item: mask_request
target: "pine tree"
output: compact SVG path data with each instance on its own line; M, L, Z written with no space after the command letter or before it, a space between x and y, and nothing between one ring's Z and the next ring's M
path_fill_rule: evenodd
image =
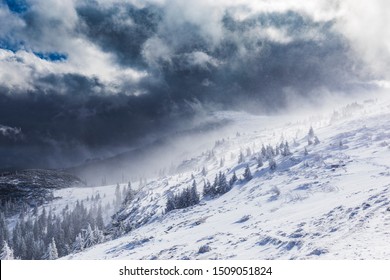
M0 214L0 244L3 244L5 240L6 241L8 242L10 238L10 236L7 224L5 218L5 216L2 211Z
M46 259L51 260L59 259L58 258L58 253L56 244L54 238L52 238L52 240L48 246L46 257Z
M284 146L282 155L285 156L290 156L292 154L289 148L288 142L286 142Z
M219 174L219 178L218 183L219 183L217 191L217 193L222 195L230 190L230 188L228 184L226 179L226 175L224 173L220 172Z
M175 196L173 196L170 192L167 197L167 199L165 211L166 213L172 211L172 210L176 209L175 200Z
M205 167L203 167L201 173L204 178L207 174L207 171Z
M103 229L104 227L104 222L103 217L101 204L99 202L99 204L96 216L96 225L99 229Z
M195 181L194 179L190 192L190 203L191 205L195 205L199 203L200 199L199 195L197 191L197 186Z
M263 166L264 165L263 162L262 157L260 156L258 157L257 158L257 167L259 168Z
M245 180L248 181L249 181L253 178L250 170L249 165L246 165L246 167L243 175Z
M271 159L270 157L268 161L269 163L269 167L271 171L274 171L276 168L276 162L272 156Z
M241 150L239 156L238 160L238 164L242 163L243 161L244 163L244 156Z
M83 233L79 233L76 238L73 246L75 252L78 252L84 250L85 246L84 242L84 238L82 234Z
M204 182L203 195L204 197L209 196L213 195L212 194L212 187L209 181L205 182L207 181Z
M13 251L9 246L7 242L8 241L4 241L0 257L1 260L12 260L14 259L14 255Z
M229 179L229 184L231 188L238 179L235 172L234 172L230 180Z
M308 137L310 138L314 138L315 134L314 135L314 131L312 127L313 126L311 126L308 133Z
M84 241L85 248L90 247L96 244L94 232L90 224L89 223L85 232Z
M93 231L94 235L94 237L96 244L102 243L104 240L105 239L103 231L101 230L97 227L95 227Z
M118 183L115 190L115 201L116 209L120 209L119 208L122 202L122 197L120 189L120 187L119 183Z
M265 158L267 157L267 153L266 149L264 145L262 145L261 152L262 157Z
M308 145L312 145L316 140L317 139L318 141L318 139L315 135L314 131L312 127L310 127L307 137Z

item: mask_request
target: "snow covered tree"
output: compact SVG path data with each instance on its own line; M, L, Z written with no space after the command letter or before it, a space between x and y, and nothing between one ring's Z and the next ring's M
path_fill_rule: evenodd
M315 134L314 135L314 131L312 127L313 126L311 126L308 133L308 137L310 138L314 138Z
M230 187L234 185L234 184L238 179L235 172L234 172L232 176L229 181L229 183Z
M244 171L243 178L244 176L244 180L249 181L253 178L250 170L249 165L246 165L246 167Z
M84 244L85 248L91 247L92 246L96 244L94 232L90 224L88 224L87 229L85 231L84 240Z
M244 163L244 156L241 150L238 158L238 164L242 163L243 161Z
M197 186L195 181L194 179L190 192L190 203L191 205L195 205L199 203L200 199L199 195L197 191Z
M172 193L169 193L167 197L167 199L165 211L166 213L171 211L175 209L176 209L175 200L174 194L173 196Z
M224 173L220 172L218 176L218 182L217 193L222 195L230 190L230 187L228 183L227 182L226 175Z
M96 243L97 244L102 243L105 239L104 235L103 230L101 230L97 227L95 225L95 227L93 231L94 235L94 239Z
M118 183L115 190L115 205L116 209L120 209L119 208L122 202L122 197L120 189L120 187L119 183Z
M203 167L201 173L204 178L207 174L207 171L205 167Z
M283 150L282 155L286 157L286 156L290 156L292 154L289 148L288 142L287 141L283 147Z
M275 159L272 157L268 160L270 170L273 171L275 170L277 166L276 163Z
M320 142L317 136L316 136L312 127L310 127L309 131L307 136L308 144L309 145L315 144L316 145L320 143Z
M101 204L99 204L96 216L96 225L99 229L103 229L104 227L104 222L103 217Z
M0 257L1 260L13 260L14 258L14 254L12 249L11 249L6 241L4 241Z
M4 242L9 240L10 236L7 225L5 218L5 216L2 211L0 214L0 244L3 244Z
M262 145L261 152L262 157L265 158L267 157L267 151L264 145Z
M205 196L209 196L212 195L213 191L212 185L211 185L209 181L205 182L207 181L204 182L203 194L204 198Z
M257 158L257 167L259 168L263 166L264 164L263 165L263 160L261 156L260 156L258 157Z
M82 234L83 233L79 233L76 237L73 247L75 252L78 252L84 250L85 246L85 243L84 238Z
M58 258L58 253L56 244L54 238L51 239L53 240L49 243L46 255L46 259L51 260L59 259Z

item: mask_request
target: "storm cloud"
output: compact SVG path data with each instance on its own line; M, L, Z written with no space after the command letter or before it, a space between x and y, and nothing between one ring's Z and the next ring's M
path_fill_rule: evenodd
M23 133L23 138L2 140L0 166L41 167L60 167L78 164L87 158L112 156L144 142L188 127L191 119L200 112L219 109L247 110L257 114L274 112L282 109L296 96L308 100L317 98L319 92L349 92L369 81L386 79L390 60L388 35L384 34L390 25L386 0L376 0L369 3L358 1L318 0L307 3L300 1L181 1L177 0L119 1L87 0L83 1L37 0L1 0L0 5L0 122L0 132L4 137L6 128L19 128Z

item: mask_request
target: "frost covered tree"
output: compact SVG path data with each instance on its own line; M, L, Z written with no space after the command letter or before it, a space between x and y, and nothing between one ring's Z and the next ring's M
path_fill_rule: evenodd
M267 151L264 145L262 145L261 152L262 157L265 158L267 157Z
M264 164L263 165L263 160L261 156L260 156L258 157L257 158L257 167L259 168L263 166Z
M253 178L250 170L249 165L246 165L246 167L244 171L243 178L244 176L244 180L249 181Z
M315 134L314 135L314 131L312 127L313 126L311 126L308 133L308 137L310 138L314 138Z
M276 163L275 159L272 157L268 160L270 170L273 171L275 170L277 166Z
M181 209L189 207L198 204L200 200L199 195L196 188L196 183L193 183L192 187L188 187L183 190L177 194L172 196L173 195L169 195L167 199L166 207L165 211L166 213L175 209Z
M191 188L190 191L189 196L190 194L190 203L191 205L195 205L199 203L200 199L199 195L197 191L197 185L195 180L194 180Z
M11 249L6 241L4 241L0 257L1 260L13 260L14 258L14 254L12 249Z
M75 252L78 252L84 250L85 246L85 243L84 238L82 234L83 233L79 233L76 238L74 244L73 248Z
M84 240L84 244L85 248L91 247L92 246L96 244L94 230L93 232L92 228L90 224L88 224L87 229L85 231Z
M104 235L103 230L101 230L96 226L95 226L93 231L94 233L94 239L96 243L97 244L102 243L105 239Z
M171 211L175 209L176 209L175 200L174 195L172 193L168 193L167 198L167 200L165 210L166 213Z
M203 192L203 196L209 196L211 195L213 191L212 190L212 186L209 181L206 182L205 180L204 185Z
M49 243L46 255L46 259L51 260L59 259L58 258L58 253L56 244L54 238L51 239L53 240Z
M216 189L217 194L223 194L229 191L230 189L230 187L228 183L227 182L226 175L224 173L220 172L218 176L218 182L217 191Z
M238 179L235 172L234 172L232 176L229 181L229 184L231 188Z
M4 242L9 240L10 236L7 225L5 217L5 216L2 211L0 214L0 244L3 244Z
M118 209L119 209L120 206L122 202L122 195L120 190L120 186L119 183L118 183L115 190L115 208Z
M289 148L289 145L287 141L283 147L282 154L282 155L286 157L286 156L290 156L292 154Z
M241 150L238 158L238 164L242 163L243 161L244 163L244 156Z
M310 127L307 137L308 143L308 145L312 145L314 144L316 145L320 143L319 138L316 136L312 127Z

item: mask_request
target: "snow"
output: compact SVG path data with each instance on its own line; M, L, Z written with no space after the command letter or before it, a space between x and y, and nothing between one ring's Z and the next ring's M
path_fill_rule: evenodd
M386 259L390 258L390 132L389 113L390 103L385 97L381 99L361 101L308 118L300 116L274 117L254 116L241 113L220 112L219 116L229 117L235 120L229 134L219 136L226 141L212 148L216 158L208 159L206 150L195 158L189 170L152 180L138 192L135 200L121 214L125 221L139 224L137 228L118 238L92 247L82 252L64 257L66 259ZM248 163L254 178L247 182L243 181L237 182L231 191L214 199L203 199L198 205L164 214L167 194L190 186L194 175L200 194L203 188L203 177L200 170L205 166L208 172L206 177L211 183L218 172L226 172L228 181L235 171L240 179ZM283 141L288 141L292 155L286 157L276 156L277 167L274 172L269 170L268 162L264 160L264 166L257 168L257 161L251 156L245 158L245 162L237 164L239 153L249 147L257 153L263 144L274 146ZM317 145L307 145L307 134L311 126L321 142ZM80 193L67 193L67 198L80 197ZM220 166L220 158L225 159L224 166ZM64 192L78 192L75 190L58 190ZM306 146L308 154L303 153Z

